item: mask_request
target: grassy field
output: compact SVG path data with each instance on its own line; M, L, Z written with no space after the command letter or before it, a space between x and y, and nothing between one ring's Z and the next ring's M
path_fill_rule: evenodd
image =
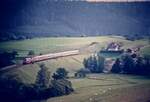
M75 92L71 94L71 95L54 98L48 99L47 102L147 102L145 101L140 101L141 99L148 100L150 97L150 89L149 84L150 86L150 80L144 77L138 76L123 75L111 74L94 74L92 75L91 75L86 78L82 79L71 79L74 89L75 87ZM96 77L96 80L92 79L87 78L89 77L93 76ZM138 97L138 100L136 99L136 95L140 95ZM145 95L141 97L141 94L143 94ZM132 99L131 100L129 99L128 98L128 97ZM144 93L143 91L144 89ZM136 87L138 88L135 88ZM131 92L133 93L130 93Z
M117 36L103 36L101 37L77 37L69 38L65 37L55 38L38 38L29 40L17 41L12 41L0 43L0 51L11 51L15 50L19 52L19 57L26 56L27 56L29 50L31 50L35 51L36 56L37 55L41 53L50 53L57 52L82 48L83 52L79 55L70 56L54 59L44 61L32 64L22 66L16 69L8 70L10 71L5 72L4 76L13 75L17 75L23 83L34 83L36 79L37 72L39 71L39 66L37 65L44 62L51 72L51 75L57 68L62 67L66 68L69 72L70 77L71 76L78 70L84 67L82 63L84 58L86 58L92 54L93 53L100 50L102 47L106 47L108 43L112 42L113 41L122 42L124 46L122 47L126 49L130 47L134 47L139 45L143 45L146 46L142 48L141 53L144 54L149 54L150 52L150 47L147 40L139 40L133 41L125 40L125 38ZM141 92L142 93L141 89L149 90L146 86L150 85L150 80L144 77L136 76L123 75L111 74L92 74L83 79L68 79L71 81L73 86L75 90L75 92L70 95L48 99L47 102L126 102L125 100L120 101L120 97L124 97L122 93L125 89L127 91L127 95L129 95L128 92L135 94L134 91L138 90L137 91L137 93ZM127 101L130 102L145 102L143 101ZM92 42L96 42L96 44L89 46ZM138 86L138 88L134 90L133 86ZM145 97L146 96L149 95L150 97L150 93L146 93ZM118 98L119 101L114 100ZM93 77L97 79L92 79Z
M125 38L124 37L116 36L101 36L99 37L63 37L53 38L55 37L49 38L37 38L29 40L18 41L14 41L4 42L0 43L0 51L11 51L15 50L18 51L19 55L22 56L27 56L28 51L31 50L35 51L36 55L40 54L41 53L50 53L63 51L76 49L80 49L80 48L84 49L82 53L83 54L78 55L65 57L61 58L44 61L43 61L52 73L59 67L63 67L67 69L70 73L72 75L73 73L81 68L83 68L83 64L82 63L84 58L85 58L91 55L93 52L98 51L103 47L106 47L108 43L113 42L111 41L122 42L124 46L122 47L125 48L132 47L140 45L148 45L148 41L146 40L141 40L133 41L125 40ZM37 72L39 69L38 64L41 63L41 62L30 65L26 65L21 67L17 69L10 70L7 74L10 74L10 72L14 74L18 74L22 81L25 82L30 83L34 83L37 73ZM144 47L141 52L145 54L146 53L150 54L149 53L149 47ZM89 45L94 42L97 44L90 46Z
M0 50L3 51L10 51L15 50L19 52L21 54L27 54L29 50L34 50L36 54L43 53L57 52L64 51L72 49L77 49L85 46L93 42L98 42L102 48L103 47L107 45L106 44L112 41L119 41L124 42L124 44L128 46L132 44L130 43L134 43L133 42L126 40L122 37L112 37L104 36L102 37L69 37L71 38L66 37L52 38L54 37L48 38L37 38L29 40L18 41L14 41L4 42L0 43ZM144 40L143 42L139 42L141 43L145 43Z
M141 48L141 53L146 55L149 56L150 56L150 45L147 45L149 46L145 46L142 50Z

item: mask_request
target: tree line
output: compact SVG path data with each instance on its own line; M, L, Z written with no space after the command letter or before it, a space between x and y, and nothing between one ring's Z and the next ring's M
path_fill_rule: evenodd
M102 73L104 68L104 66L105 58L99 55L101 54L98 53L94 55L93 55L88 58L83 60L83 64L86 69L89 69L90 72L95 73Z
M0 53L0 68L10 65L14 64L15 63L14 60L18 54L18 52L17 51L13 51L11 52L4 52Z
M30 33L18 32L0 32L0 42L15 40L22 40L31 39L39 37L58 37L62 36L67 37L86 37L91 35L82 34L74 35L62 34L64 35L60 34L56 34L42 33L43 34L39 33L35 33L29 32ZM125 34L126 35L116 34L119 36L123 36L128 40L133 40L131 41L143 39L149 37L148 35L144 35L140 34L142 35L137 34L133 35ZM100 36L107 35L105 34L101 34L97 35L94 36ZM108 35L112 35L113 34L106 34Z
M46 99L52 97L64 95L67 95L74 91L74 90L72 87L72 86L71 82L67 80L67 74L68 72L63 68L58 68L55 73L54 72L52 76L49 70L48 70L49 68L44 65L46 64L41 64L39 65L40 69L37 75L36 80L34 84L26 84L20 81L19 77L16 75L12 75L5 77L1 76L0 79L0 100L8 101L19 102L24 102L32 100L39 100Z
M122 56L116 59L114 64L112 65L112 69L110 71L113 73L131 74L144 75L150 75L150 56L143 56L135 54L127 53L125 53L121 55ZM106 62L104 57L100 56L99 52L98 54L93 55L86 59L84 59L83 64L85 69L87 69L92 73L102 73L104 69L106 66L105 67L105 62Z
M112 70L110 70L114 73L121 73L130 74L145 75L150 75L150 57L146 56L145 57L133 55L127 54L124 55L120 58L116 59L116 60L113 66L112 65Z

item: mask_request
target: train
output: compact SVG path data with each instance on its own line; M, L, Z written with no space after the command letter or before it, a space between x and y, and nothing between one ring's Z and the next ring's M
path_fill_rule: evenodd
M72 51L67 51L55 53L46 54L32 57L28 57L23 60L23 64L30 64L36 62L43 61L44 60L53 59L61 57L69 56L74 55L78 55L79 54L79 50L70 50Z

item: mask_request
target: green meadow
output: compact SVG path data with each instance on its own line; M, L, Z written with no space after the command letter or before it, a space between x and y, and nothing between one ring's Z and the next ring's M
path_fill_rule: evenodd
M51 74L58 68L60 67L64 67L65 69L69 71L69 76L73 76L76 71L84 67L82 63L84 58L86 58L94 53L102 49L100 48L106 47L108 43L113 42L121 42L123 43L123 47L121 48L125 49L135 47L140 45L145 46L141 49L140 53L144 55L149 55L150 51L150 47L147 39L131 41L127 40L123 37L117 36L101 36L99 37L60 37L56 38L52 37L48 38L36 38L28 40L17 41L1 42L0 45L0 51L17 51L19 54L18 58L19 57L23 57L27 56L28 52L32 49L34 51L36 55L42 54L59 52L64 51L78 49L82 49L82 53L78 55L63 57L44 61L22 66L18 68L10 70L5 72L4 76L11 75L17 75L22 82L27 83L34 83L36 79L37 72L39 71L39 67L38 64L43 63L48 67ZM78 79L70 78L69 80L71 81L73 86L75 90L75 92L70 95L48 99L48 101L46 102L102 102L100 101L104 102L106 101L102 101L105 100L106 96L111 99L116 92L120 92L120 96L121 95L121 91L119 91L120 89L127 88L144 84L150 84L150 80L144 77L138 76L123 75L113 74L93 74L83 79ZM97 80L90 78L96 76ZM116 102L112 98L111 102ZM114 94L110 95L112 91ZM107 102L110 102L110 100L108 100ZM101 97L102 99L99 98Z

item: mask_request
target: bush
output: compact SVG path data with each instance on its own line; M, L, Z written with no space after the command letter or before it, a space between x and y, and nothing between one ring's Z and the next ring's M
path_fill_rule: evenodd
M79 70L75 73L74 77L75 76L77 78L82 78L86 77L87 76L85 75L90 73L90 70L88 69L83 68Z
M0 68L3 67L8 66L14 64L13 60L15 59L18 54L18 52L16 51L12 51L14 52L6 52L0 53Z
M65 68L59 68L56 70L56 74L55 72L52 77L57 80L58 79L62 79L67 78L68 72L68 70L67 72Z
M52 86L54 90L55 88L55 90L53 94L57 96L66 95L67 95L74 91L74 88L73 90L71 82L65 79L59 79L55 80L52 80L52 84L54 86Z
M35 52L32 50L31 49L28 53L28 55L35 55Z
M1 87L0 94L0 100L3 100L5 102L17 102L21 101L19 102L24 102L28 100L35 99L36 93L35 89L34 91L33 85L29 84L25 84L19 81L19 79L15 76L11 76L13 75L6 77L8 78L4 77L1 77L0 80L0 89Z

